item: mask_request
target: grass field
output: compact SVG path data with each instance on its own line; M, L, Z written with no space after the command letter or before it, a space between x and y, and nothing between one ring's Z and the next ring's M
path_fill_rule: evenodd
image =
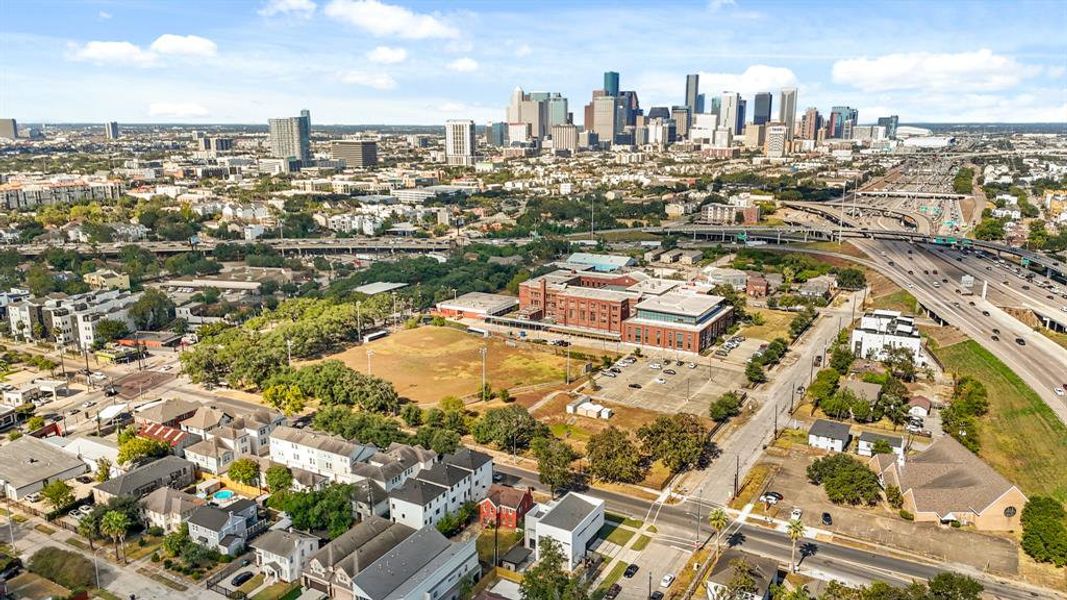
M636 551L642 551L648 546L651 541L651 537L641 534L630 548Z
M502 339L478 337L449 327L421 327L416 329L400 331L370 343L352 348L327 358L339 359L357 371L367 373L367 352L371 350L371 373L393 383L399 395L423 404L436 402L447 396L461 396L476 393L481 384L482 364L479 349L487 346L486 379L494 389L564 380L566 358L540 350L508 346ZM572 359L572 375L577 374L581 363Z
M524 533L520 530L511 529L501 527L497 533L491 528L486 528L482 530L476 542L477 553L481 562L488 564L493 564L494 548L497 548L498 556L502 556L507 553L510 549L521 541Z
M605 577L598 588L600 590L606 590L619 581L619 580L623 575L628 565L628 563L624 561L616 561L609 572Z
M790 312L759 308L750 310L753 314L761 314L765 320L763 325L746 326L739 331L740 334L752 339L771 341L778 337L789 339L789 324L796 315Z
M891 293L879 296L873 298L872 304L875 309L894 310L909 313L913 313L917 312L918 305L916 299L908 292L904 290L899 290Z
M606 521L598 533L598 537L623 547L635 534L633 530L620 527L619 523L610 521Z
M938 349L937 354L948 371L971 376L982 382L988 390L989 413L980 420L979 432L981 445L980 456L1000 473L1020 487L1028 495L1045 494L1067 503L1067 428L1033 390L1015 373L973 340Z

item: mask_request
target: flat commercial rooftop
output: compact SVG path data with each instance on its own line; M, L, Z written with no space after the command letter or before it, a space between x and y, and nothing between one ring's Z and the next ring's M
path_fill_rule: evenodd
M382 293L384 293L407 287L407 283L378 282L368 284L355 288L355 292L371 296Z
M518 298L504 295L479 292L469 292L451 300L442 301L436 305L439 310L448 310L493 315L498 315L509 311L518 306L519 302Z
M698 317L719 306L725 299L720 296L684 293L668 293L663 295L650 297L638 303L637 309L688 316Z

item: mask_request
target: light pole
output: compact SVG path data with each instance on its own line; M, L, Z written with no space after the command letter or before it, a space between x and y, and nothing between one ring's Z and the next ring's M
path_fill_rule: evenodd
M362 340L361 310L361 301L356 301L357 313L357 337Z
M292 355L291 351L292 347L292 343L291 339L286 339L287 355L287 366L291 367L292 359Z
M570 345L569 337L568 336L566 351L566 384L570 384L570 362L571 358Z
M371 374L371 359L373 355L373 350L368 349L367 352L367 366L368 364L367 373L369 377Z
M486 345L479 348L479 353L481 358L482 366L481 386L482 400L488 400L485 396L485 391L487 383L486 380L486 361L488 349Z

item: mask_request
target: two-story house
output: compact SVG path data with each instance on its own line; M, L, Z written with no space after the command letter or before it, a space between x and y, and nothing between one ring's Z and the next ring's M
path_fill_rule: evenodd
M146 524L150 527L158 527L168 533L175 531L180 527L181 523L186 521L197 508L205 505L206 501L196 496L168 487L162 487L148 494L141 500L142 512Z
M106 504L114 497L128 497L141 498L162 487L169 487L177 489L185 488L192 484L195 478L195 465L190 461L174 456L169 455L132 470L120 476L98 484L93 489L94 502L99 505Z
M415 533L415 529L371 515L327 544L311 557L303 571L301 583L304 588L324 593L331 598L352 600L352 580L359 573L405 539Z
M492 483L492 459L488 455L464 448L453 454L445 455L442 461L420 471L401 486L390 491L390 518L394 521L416 528L433 525L446 515L456 512L461 506L469 502L478 502L485 497Z
M194 510L188 520L190 538L196 543L225 555L234 556L244 548L250 533L259 525L258 508L252 500L240 499L222 508L211 506L203 506Z
M298 581L306 564L319 547L319 538L315 536L291 530L270 530L252 541L249 546L255 550L256 563L265 575L268 582L291 582Z

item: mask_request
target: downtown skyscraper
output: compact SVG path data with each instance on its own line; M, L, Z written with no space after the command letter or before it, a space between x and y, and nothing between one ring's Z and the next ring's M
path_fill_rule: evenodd
M690 74L686 76L685 105L689 110L690 119L702 109L699 91L699 74Z
M301 116L269 119L269 135L271 154L274 158L292 159L307 161L311 160L310 139L310 115L306 109L301 111Z
M475 126L472 120L455 119L446 121L446 137L445 144L446 160L448 165L469 166L473 165L476 146L475 131Z
M772 94L768 92L762 92L755 94L753 114L753 124L759 125L767 123L771 121L772 100Z
M620 77L618 72L609 71L604 73L603 80L603 88L605 95L615 97L619 95L619 81Z
M779 121L786 126L788 139L792 139L795 131L796 121L796 112L797 88L782 88L780 91L779 114Z

